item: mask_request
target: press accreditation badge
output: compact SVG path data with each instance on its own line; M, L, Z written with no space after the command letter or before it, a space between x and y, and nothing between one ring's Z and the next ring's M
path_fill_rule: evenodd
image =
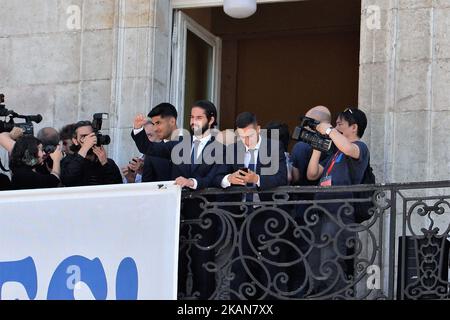
M322 178L321 178L320 182L320 186L331 186L332 184L332 177L330 176L326 176Z

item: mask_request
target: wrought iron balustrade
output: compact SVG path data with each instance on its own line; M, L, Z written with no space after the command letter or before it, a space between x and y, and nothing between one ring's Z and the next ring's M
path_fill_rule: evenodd
M282 187L271 190L259 190L247 188L233 188L226 190L212 189L184 192L182 200L179 266L179 299L438 299L449 298L448 262L450 219L450 181L418 183L332 187ZM356 203L366 203L371 200L370 219L361 223L355 222ZM356 196L362 194L371 196L367 198Z

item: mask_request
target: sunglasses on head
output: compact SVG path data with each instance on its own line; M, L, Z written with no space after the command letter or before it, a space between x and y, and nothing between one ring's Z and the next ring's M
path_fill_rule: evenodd
M353 112L351 108L347 108L344 110L344 114L346 112L350 112L348 113L353 114Z

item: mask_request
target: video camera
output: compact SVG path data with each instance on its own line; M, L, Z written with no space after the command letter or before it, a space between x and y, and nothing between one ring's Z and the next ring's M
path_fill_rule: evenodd
M7 110L4 101L4 94L0 94L0 117L9 117L8 121L4 120L0 120L0 133L5 132L10 132L14 127L18 127L23 129L25 135L34 135L34 128L32 122L39 123L42 121L42 117L40 114L36 115L20 115L12 110ZM15 123L13 119L23 119L26 121L23 123Z
M310 145L314 149L318 150L322 152L328 152L331 148L333 144L332 140L321 134L316 131L316 128L321 122L311 118L305 116L301 118L301 122L299 126L295 128L293 133L292 138L299 141L302 141Z
M103 120L108 120L109 116L108 113L97 113L93 115L93 117L92 126L97 138L97 146L105 145L109 145L111 141L110 136L108 135L103 135L99 132L101 129Z

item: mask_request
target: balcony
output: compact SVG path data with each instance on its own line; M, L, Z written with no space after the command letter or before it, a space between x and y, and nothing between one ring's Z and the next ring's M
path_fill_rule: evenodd
M449 299L449 275L450 181L433 182L337 187L282 187L272 190L259 191L254 189L240 188L226 190L210 189L183 193L179 260L178 299L209 299L218 300L241 299L369 299ZM369 219L361 223L355 222L355 209L370 201Z

